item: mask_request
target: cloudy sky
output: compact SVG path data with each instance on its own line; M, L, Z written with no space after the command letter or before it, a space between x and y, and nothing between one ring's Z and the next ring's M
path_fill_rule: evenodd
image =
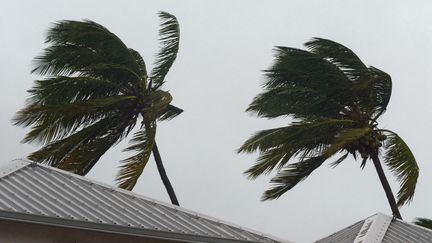
M303 43L313 37L329 38L348 46L359 55L366 64L375 66L391 74L393 81L393 93L387 112L380 121L382 127L394 130L409 144L417 159L421 172L414 201L400 210L407 222L418 216L432 218L431 163L429 155L432 81L432 3L428 1L286 1L220 1L164 1L21 1L3 0L1 5L0 24L0 58L2 94L0 100L0 161L4 162L23 157L38 147L19 143L27 130L12 126L10 121L14 113L24 105L26 94L36 76L30 75L31 61L43 48L44 34L52 22L64 19L91 19L105 26L120 37L128 46L140 51L149 67L157 50L158 11L167 11L177 16L181 27L181 45L179 55L167 78L166 88L174 97L174 104L186 110L180 117L159 125L157 139L167 171L176 191L181 205L187 208L296 242L310 242L377 212L392 214L372 164L361 170L358 162L349 159L333 170L325 164L303 182L276 201L260 202L260 195L268 186L269 176L253 181L248 181L242 173L254 162L256 155L239 155L234 152L254 131L286 124L289 120L270 121L253 117L243 112L251 100L260 90L262 71L271 64L273 46L280 45L301 48ZM126 144L122 143L107 152L88 176L113 185L119 160L127 156L120 151ZM134 191L164 201L169 201L153 163L149 163ZM395 192L399 186L388 171Z

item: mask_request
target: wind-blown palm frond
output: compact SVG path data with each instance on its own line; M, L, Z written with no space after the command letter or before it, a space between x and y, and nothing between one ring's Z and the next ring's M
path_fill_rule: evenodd
M268 173L275 168L281 169L293 156L298 155L301 157L313 156L322 152L330 145L334 138L335 133L344 127L353 123L351 120L343 120L320 118L310 119L293 123L290 126L260 131L247 140L240 148L238 152L243 152L250 153L258 150L261 153L255 165L254 165L244 173L250 178L255 178L262 174Z
M120 112L125 109L132 107L136 99L134 96L110 96L112 97L98 98L90 100L68 103L60 103L53 105L40 105L36 104L28 106L17 113L14 119L15 125L33 125L31 130L24 139L23 142L30 142L49 143L56 139L60 139L79 129L82 126L86 126L96 121Z
M159 38L161 48L159 52L156 56L155 66L151 73L152 82L153 82L156 88L160 87L164 82L165 77L168 71L171 67L175 60L177 56L179 45L180 34L179 27L176 17L168 13L164 12L160 12L159 16L161 20L161 27L159 31L160 40Z
M340 44L330 40L319 38L314 38L310 41L305 43L305 46L313 53L329 61L335 65L346 74L347 77L351 80L357 80L364 77L369 75L367 68L356 54L348 48Z
M324 94L310 88L295 85L291 88L284 87L280 87L269 90L256 96L247 109L248 112L252 112L261 117L272 118L294 114L297 116L307 116L311 114L327 116L334 113L337 110L343 110L343 105Z
M342 162L349 156L349 152L346 152L345 154L340 157L335 161L330 164L330 168L331 167L335 168L337 166Z
M370 67L369 70L371 77L369 80L361 82L356 86L357 91L361 94L360 102L371 110L378 115L375 119L385 111L390 100L392 89L392 81L390 75L374 67Z
M273 185L269 190L265 191L262 197L262 200L268 200L277 199L287 191L291 189L301 181L305 179L326 160L326 157L320 156L306 159L299 162L287 165L284 169L280 170L274 178L270 181Z
M354 86L352 95L358 98L361 104L370 109L374 109L376 112L381 113L385 110L390 99L391 91L391 79L389 75L379 69L372 67L368 67L361 61L357 55L348 48L340 44L333 41L319 38L314 38L304 45L313 53L329 61L334 64L344 72L348 78L354 82Z
M385 163L390 169L396 177L400 182L400 189L397 195L398 200L397 204L400 206L410 202L413 198L416 186L419 170L417 163L413 154L406 143L395 133L388 131L387 132L388 139L385 145L385 151L384 159Z
M423 218L416 218L413 223L420 226L427 228L432 230L432 221L431 219Z
M28 100L29 104L33 103L38 104L49 104L70 103L78 101L83 101L96 98L100 98L108 96L112 96L122 92L122 87L108 81L95 78L85 77L77 77L57 76L59 77L50 78L43 80L39 80L35 81L36 85L32 89L28 90L31 96Z
M112 117L106 118L71 135L66 138L59 140L45 146L41 149L29 155L29 159L37 162L41 162L82 175L87 174L94 165L107 150L129 134L135 124L136 120L123 114L122 116Z
M328 155L332 155L338 151L342 150L355 141L356 141L368 134L371 130L371 129L367 127L364 127L360 128L346 128L336 135L330 146L326 149L325 153Z
M275 62L270 68L264 71L267 79L264 85L267 89L272 89L278 87L284 87L288 88L299 87L304 87L337 100L339 104L345 104L347 97L344 97L344 94L341 95L342 91L350 90L350 82L341 70L326 60L312 53L306 51L293 48L281 47L275 47Z
M153 122L145 124L145 128L138 131L130 141L130 145L124 151L135 151L136 154L122 161L122 165L116 179L118 183L119 187L124 188L122 189L132 190L136 183L139 177L142 173L150 157L155 139L156 127L156 123Z
M135 61L137 66L138 66L138 71L139 76L143 78L143 80L146 80L147 76L147 71L145 62L141 55L136 50L129 48L129 51L133 57Z
M183 111L183 109L181 109L173 105L168 105L166 108L159 117L158 119L159 121L170 120L176 117L182 113Z
M44 54L35 59L36 68L32 71L42 75L54 75L73 74L80 71L85 67L94 65L99 63L108 64L115 64L123 66L126 69L137 73L139 69L133 57L126 46L117 36L101 25L89 20L82 22L78 21L64 20L57 23L47 32L46 43L51 45L46 48Z

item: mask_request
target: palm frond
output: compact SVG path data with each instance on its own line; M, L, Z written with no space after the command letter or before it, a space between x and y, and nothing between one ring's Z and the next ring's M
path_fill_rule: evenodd
M29 90L30 96L27 103L30 104L47 104L70 103L78 101L82 101L97 98L101 98L118 94L123 91L120 86L105 80L87 77L77 77L57 76L59 77L50 78L43 80L36 80L33 88Z
M128 135L135 125L136 120L126 116L119 119L124 119L112 124L108 129L101 130L97 136L90 138L92 139L76 146L74 150L69 152L61 161L57 166L58 168L72 172L80 175L84 175L88 173L98 161L105 152Z
M237 152L251 153L258 150L260 155L255 164L244 173L249 177L253 179L263 174L269 173L275 168L279 169L283 166L294 156L299 155L301 159L311 156L319 155L327 149L336 134L345 126L351 125L353 121L347 120L342 120L323 118L311 118L305 121L295 122L290 126L260 131L247 140L239 149Z
M335 161L330 164L330 167L334 168L340 164L342 162L348 157L349 153L348 152L346 153L340 157Z
M360 128L347 128L340 131L335 137L331 144L325 152L327 155L331 155L337 152L342 150L349 144L359 139L369 133L372 130L368 127L362 127Z
M275 169L279 169L288 163L288 162L294 155L296 151L290 150L285 147L275 147L262 152L260 154L254 165L244 172L245 176L246 174L249 179L255 179L259 176L263 174L268 174Z
M64 139L60 139L54 142L47 144L37 151L31 153L28 157L30 160L41 163L45 163L52 166L57 166L65 155L66 155L78 145L87 141L92 137L94 137L97 132L101 130L109 124L109 119L103 119L89 126L78 131Z
M87 52L90 55L85 57L76 56L76 61L88 61L93 64L95 60L89 57L97 58L100 60L106 60L106 62L121 65L125 67L129 67L136 72L138 71L138 67L133 57L124 43L118 37L103 26L95 22L89 20L79 21L64 20L56 23L49 29L45 42L53 47L73 47L81 51ZM46 69L48 62L43 62L35 68L34 72L46 71L50 70L54 72L42 72L42 74L60 75L56 72L56 69ZM49 48L45 50L51 50Z
M416 219L412 222L415 224L432 230L432 221L431 219L423 218L414 218Z
M122 161L122 166L121 164L120 170L116 178L119 187L128 190L132 190L136 183L139 177L142 173L147 163L152 152L152 149L154 144L156 128L156 122L149 122L145 124L145 128L140 130L134 134L134 137L130 141L130 145L123 151L135 151L136 154Z
M322 156L313 157L302 160L299 162L287 165L286 168L278 172L276 176L270 180L273 185L269 190L265 191L262 197L262 200L271 200L279 198L283 194L292 188L300 182L306 178L326 160L326 157Z
M142 79L138 80L137 88L137 92L140 93L146 93L147 91L147 79L148 79L146 66L144 60L140 54L136 51L130 48L129 50L133 57L134 57L139 69L139 74L141 78Z
M398 206L401 206L405 204L410 202L413 198L419 173L419 169L417 163L413 154L406 143L395 133L390 131L386 130L387 136L388 136L385 145L385 151L384 159L385 163L390 169L399 181L400 183L400 189L397 194Z
M140 68L137 63L135 57L118 37L109 31L104 27L92 21L70 21L67 20L56 23L48 32L46 42L49 46L45 48L43 53L34 59L34 68L31 73L50 76L82 76L95 78L99 78L115 82L128 88L135 86L140 79Z
M285 87L289 88L298 87L305 87L314 90L319 93L337 101L340 105L344 106L351 97L349 92L351 88L352 83L339 68L335 65L313 53L303 50L285 47L275 47L275 59L273 65L268 69L264 71L266 78L263 86L267 89L272 89L278 87Z
M375 120L385 111L390 100L392 89L392 81L390 75L374 67L369 68L370 78L362 81L353 86L357 94L358 94L360 106L361 105L366 108L368 113L373 113L376 115Z
M132 96L111 96L113 97L98 98L90 100L73 102L74 103L59 103L51 105L42 105L36 104L30 105L16 113L13 119L15 125L29 126L32 125L31 131L26 136L22 142L36 142L46 144L58 139L60 139L72 133L83 126L87 126L99 120L119 113L123 110L127 110L129 106L133 108L136 97ZM136 116L137 112L130 111L131 116Z
M280 146L289 143L296 143L300 141L309 142L313 144L320 143L330 143L339 130L341 130L344 126L348 126L352 124L352 120L324 118L320 117L316 118L311 117L304 120L294 122L289 126L259 131L250 138L238 149L238 153L244 152L248 154L257 150L261 151L265 151L270 148Z
M86 174L106 151L129 133L135 124L135 119L125 114L121 114L115 117L111 117L101 120L90 126L88 126L73 134L67 137L46 145L39 150L29 155L29 159L37 162L44 163L82 175Z
M354 52L348 48L340 44L333 41L326 39L318 38L314 38L304 45L313 53L323 58L336 65L341 70L345 73L350 80L358 80L361 78L368 78L368 70L366 66Z
M158 119L159 121L170 120L181 114L183 111L184 110L173 105L168 105L164 111L163 112Z
M272 118L291 115L298 116L309 116L311 115L318 116L337 117L339 111L343 109L343 106L336 100L316 90L307 87L294 85L293 87L288 87L286 86L273 88L262 93L256 96L248 107L246 111L254 113L259 117Z
M161 24L159 32L160 40L159 38L161 48L158 54L156 55L155 66L152 71L151 74L152 81L154 85L154 90L161 86L164 82L165 77L176 59L179 48L179 44L180 34L179 25L177 21L176 17L166 12L160 12L159 16L161 20Z
M133 49L129 48L129 51L135 60L136 63L138 67L139 75L144 80L148 79L147 78L147 72L146 65L144 60L140 54L140 53Z

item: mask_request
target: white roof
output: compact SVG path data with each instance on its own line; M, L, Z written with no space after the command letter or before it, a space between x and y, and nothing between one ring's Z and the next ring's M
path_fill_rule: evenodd
M316 241L316 243L406 243L410 242L421 243L428 243L432 242L432 230L416 225L379 213L378 213L345 228L331 235Z
M150 238L157 238L181 240L189 242L287 242L277 238L238 226L176 206L151 199L140 195L79 176L51 167L21 160L17 160L0 166L0 219L78 228L134 235L139 235Z

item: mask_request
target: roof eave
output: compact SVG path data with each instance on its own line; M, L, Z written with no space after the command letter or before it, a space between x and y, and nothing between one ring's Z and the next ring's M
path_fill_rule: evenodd
M68 228L84 230L118 234L164 240L175 240L181 242L204 242L215 243L219 242L224 243L250 243L255 241L249 241L230 239L202 236L186 234L182 234L171 232L160 231L115 225L104 224L100 223L86 222L77 220L57 218L28 214L18 213L16 212L0 211L0 220L35 224L40 225L45 225Z

